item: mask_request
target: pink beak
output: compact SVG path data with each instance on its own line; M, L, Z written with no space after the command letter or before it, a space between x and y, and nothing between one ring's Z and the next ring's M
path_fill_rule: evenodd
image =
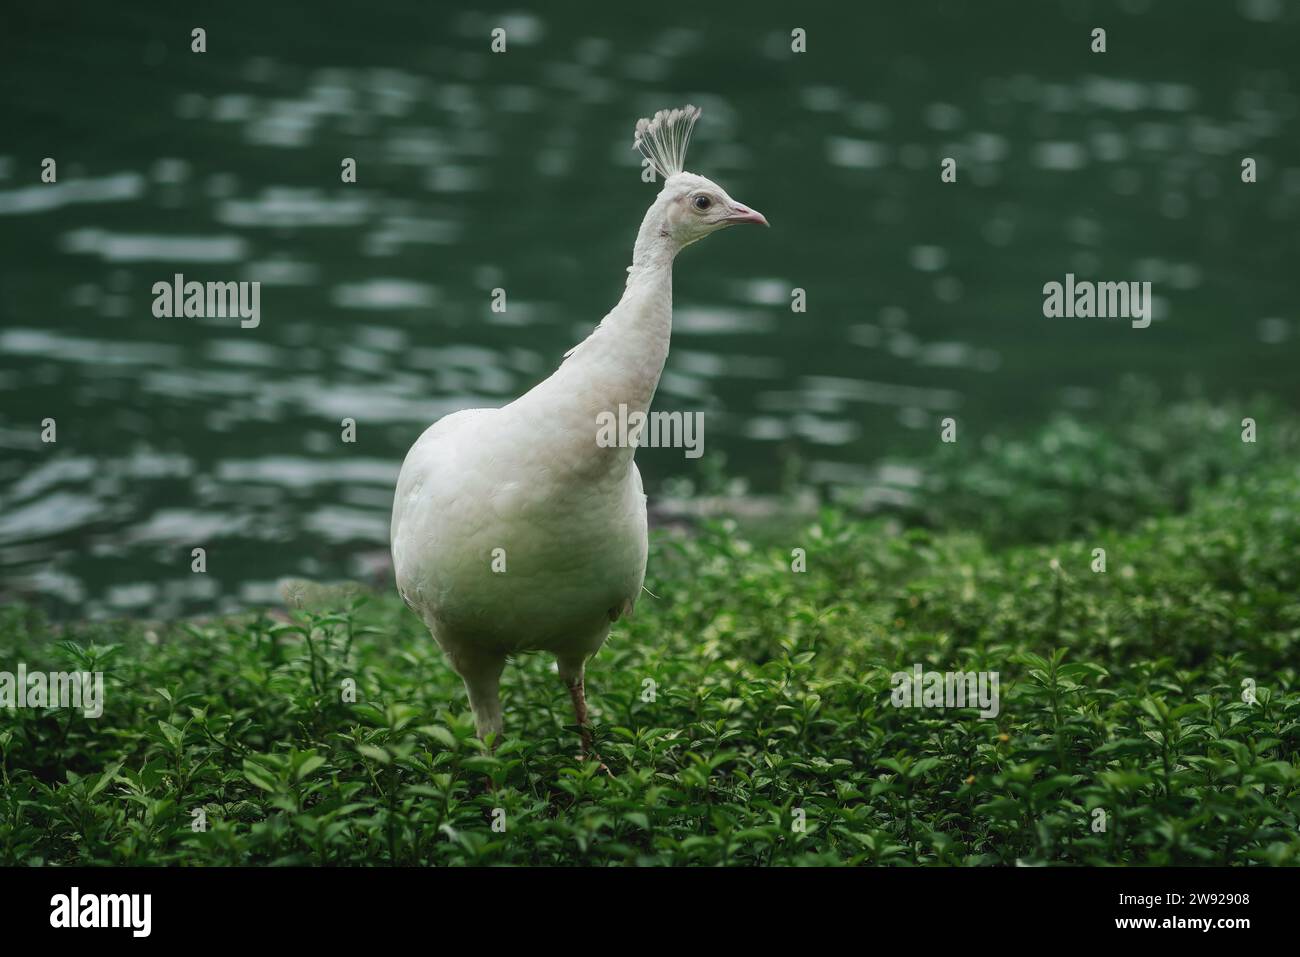
M765 226L770 225L762 213L738 203L733 203L732 213L726 217L726 222L730 224L749 223L759 224Z

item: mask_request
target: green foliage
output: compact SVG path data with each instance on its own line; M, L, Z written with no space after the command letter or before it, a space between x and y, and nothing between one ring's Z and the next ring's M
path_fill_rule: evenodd
M1300 708L1294 650L1299 633L1300 475L1277 469L1197 495L1186 515L1150 519L1125 533L994 551L975 533L939 535L827 511L783 546L752 547L731 523L712 523L690 538L658 537L652 553L650 590L589 667L588 687L604 771L580 760L567 695L545 656L526 656L507 669L503 687L507 734L493 752L476 740L461 685L418 622L390 596L353 600L339 612L151 626L127 623L54 628L20 607L0 612L0 667L97 668L106 671L106 710L98 721L73 712L8 709L0 726L0 864L1061 864L1287 864L1300 855ZM919 663L933 671L998 671L1001 713L892 707L890 675ZM807 550L807 573L792 573L790 551ZM1106 573L1090 570L1096 547L1107 549ZM206 831L191 828L196 810L206 813ZM356 703L344 700L345 681L356 682ZM1256 687L1254 704L1242 699L1246 680Z
M1144 518L1185 511L1196 489L1213 485L1230 474L1277 467L1300 459L1300 422L1274 400L1258 397L1225 408L1199 399L1166 402L1143 386L1129 382L1105 408L1085 418L1059 412L1030 434L1010 439L979 435L971 423L953 444L940 445L937 453L912 465L924 475L922 495L908 495L894 509L909 523L950 530L958 527L977 531L992 543L1051 541L1113 527L1126 527ZM1255 418L1261 436L1256 443L1243 443L1241 419Z

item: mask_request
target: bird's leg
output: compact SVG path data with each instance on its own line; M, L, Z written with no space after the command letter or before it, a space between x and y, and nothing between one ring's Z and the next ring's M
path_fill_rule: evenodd
M582 748L582 755L584 759L588 756L591 750L592 742L590 728L588 722L588 711L585 699L584 677L580 676L575 681L568 683L569 691L574 710L576 721L580 729Z
M576 681L569 683L570 696L574 707L575 717L580 729L581 739L581 749L579 760L593 760L597 762L598 770L603 771L607 774L612 774L593 746L587 707L585 699L585 689L583 677L579 676Z
M464 680L475 721L477 736L486 742L490 737L493 750L499 742L503 726L502 712L499 697L499 682L505 663L504 657L498 658L457 656L452 659L453 667Z
M563 661L559 661L559 671L568 688L577 724L580 730L581 740L580 760L592 759L598 762L599 769L609 773L608 769L594 749L585 694L585 683L584 678L585 662L581 660L575 665Z

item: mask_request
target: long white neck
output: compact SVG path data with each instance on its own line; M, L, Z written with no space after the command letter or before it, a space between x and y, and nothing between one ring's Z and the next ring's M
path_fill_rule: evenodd
M640 226L634 247L632 264L628 270L628 288L636 281L642 280L659 272L667 273L670 283L672 263L679 248L667 232L667 202L660 195L647 211Z
M648 412L669 351L672 308L672 264L678 248L666 230L666 201L661 197L648 209L639 230L623 296L592 334L577 346L554 374L518 401L546 416L569 441L573 455L580 455L586 446L596 449L597 417L606 412L618 417ZM630 469L634 448L617 448L596 451L600 471Z
M623 296L598 329L582 346L583 351L590 351L594 362L598 354L602 366L612 373L610 398L626 404L629 411L648 411L669 351L672 313L672 266L678 247L666 230L665 206L657 200L647 212L639 230Z

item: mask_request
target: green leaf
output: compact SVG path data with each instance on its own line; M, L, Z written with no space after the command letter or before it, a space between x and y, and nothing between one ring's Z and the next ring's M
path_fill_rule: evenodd
M167 742L174 748L179 748L182 742L183 735L180 729L166 721L160 719L157 723Z
M279 789L274 775L267 769L249 759L245 759L243 766L244 777L255 786L269 792L274 792Z
M326 763L326 759L317 755L313 755L308 757L300 764L295 773L295 779L301 781Z
M392 759L389 751L382 747L362 744L358 746L357 750L361 755L379 763L386 765L390 764Z
M116 776L125 762L120 760L108 767L88 793L88 798L93 798L104 790L107 786Z

